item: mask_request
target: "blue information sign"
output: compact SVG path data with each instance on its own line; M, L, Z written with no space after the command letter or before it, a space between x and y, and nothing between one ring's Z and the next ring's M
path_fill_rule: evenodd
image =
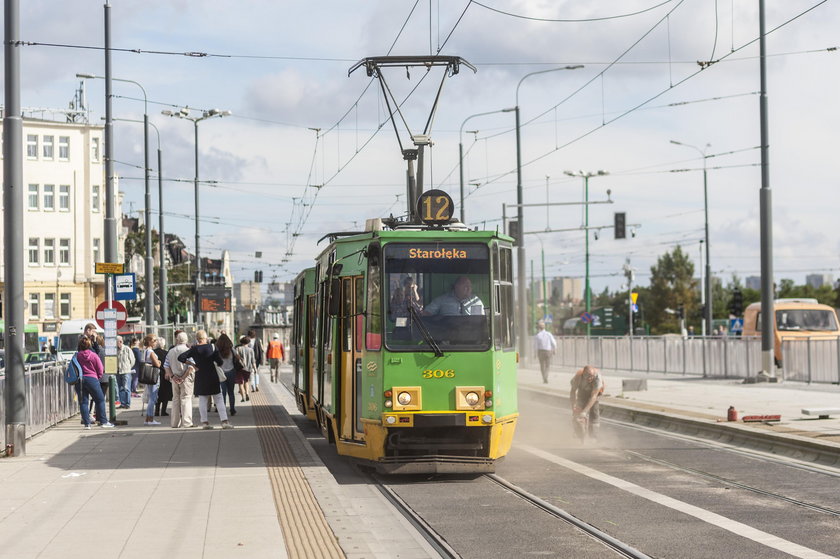
M126 274L114 274L114 300L133 300L137 299L135 276L134 272Z

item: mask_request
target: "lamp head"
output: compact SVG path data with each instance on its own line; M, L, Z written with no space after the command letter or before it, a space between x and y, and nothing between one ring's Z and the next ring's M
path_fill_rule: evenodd
M76 77L78 78L85 79L95 79L97 76L87 73L76 73Z
M161 113L162 115L169 116L175 116L175 115L172 111L167 109L168 110L162 110Z

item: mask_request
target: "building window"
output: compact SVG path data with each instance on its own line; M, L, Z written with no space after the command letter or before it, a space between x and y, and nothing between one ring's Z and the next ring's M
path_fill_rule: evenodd
M60 302L59 313L61 319L68 319L70 316L70 311L71 307L70 302L70 293L60 293Z
M28 209L32 211L36 211L40 208L39 201L39 184L28 184Z
M67 136L59 136L59 160L65 161L69 160L70 138Z
M91 157L94 162L100 162L100 138L95 137L91 139Z
M38 319L40 315L40 295L36 293L30 293L29 298L29 303L30 319Z
M101 203L100 200L100 185L92 185L91 195L92 205L92 211L99 212Z
M60 265L70 265L70 238L60 239L59 244L59 261Z
M59 185L59 211L69 211L70 207L70 185Z
M52 266L55 265L55 239L51 238L44 238L44 265Z
M93 238L93 252L94 262L101 262L100 258L101 240L100 238Z
M47 185L45 184L43 188L43 209L47 211L55 211L55 185Z
M54 158L54 137L45 135L42 142L42 150L43 158L50 160Z
M38 238L29 238L29 265L38 265L39 263L40 242Z
M43 318L46 319L55 319L55 293L45 293L44 295Z
M38 155L38 136L35 134L27 134L27 159L37 159Z

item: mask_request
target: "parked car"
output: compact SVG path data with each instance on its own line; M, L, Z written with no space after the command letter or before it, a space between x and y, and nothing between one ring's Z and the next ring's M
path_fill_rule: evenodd
M27 353L24 358L24 364L38 364L47 362L56 361L56 356L49 352L34 352L30 353Z

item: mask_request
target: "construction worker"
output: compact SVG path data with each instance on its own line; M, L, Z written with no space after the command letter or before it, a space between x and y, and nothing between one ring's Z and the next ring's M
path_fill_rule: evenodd
M275 333L272 340L269 343L267 350L266 355L269 360L271 377L271 382L276 383L279 378L279 367L281 362L284 361L285 355L285 350L283 345L279 338L279 334Z
M589 437L597 439L600 422L600 413L598 401L599 396L604 392L605 384L599 372L595 367L588 365L576 372L571 381L571 387L569 399L573 410L573 422L581 418L587 418Z

